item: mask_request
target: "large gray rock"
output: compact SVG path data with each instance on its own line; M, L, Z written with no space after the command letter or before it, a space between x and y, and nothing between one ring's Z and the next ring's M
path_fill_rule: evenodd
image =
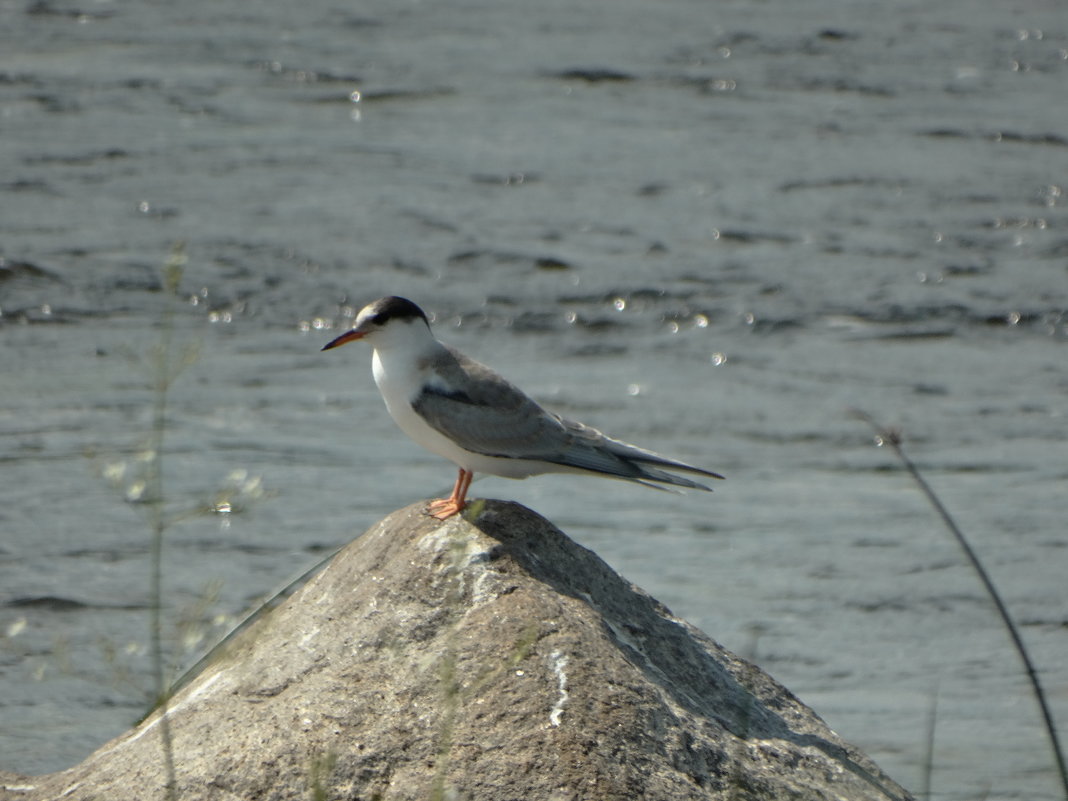
M474 801L538 801L582 799L905 799L909 796L861 752L840 740L812 711L760 670L731 654L614 573L604 562L520 505L490 501L444 523L425 516L418 505L394 513L344 549L327 568L278 609L239 636L225 653L171 699L170 712L179 799L460 799ZM165 781L158 713L69 770L37 778L3 776L1 799L163 799Z

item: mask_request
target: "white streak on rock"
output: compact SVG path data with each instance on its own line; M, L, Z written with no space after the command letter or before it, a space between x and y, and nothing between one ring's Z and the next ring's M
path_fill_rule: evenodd
M568 661L567 655L561 654L559 650L553 650L550 656L553 671L557 677L558 691L558 698L550 713L549 717L551 726L558 728L563 709L569 698L569 693L567 689L567 676L565 671Z

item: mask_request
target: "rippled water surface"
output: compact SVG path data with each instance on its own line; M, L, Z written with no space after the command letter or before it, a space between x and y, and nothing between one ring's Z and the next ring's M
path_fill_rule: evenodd
M176 318L176 360L191 359L169 396L165 481L173 512L229 502L231 510L188 517L167 532L167 633L176 665L184 665L256 601L397 507L449 489L453 468L413 446L392 425L373 386L367 349L318 352L364 302L384 294L406 294L434 315L439 336L498 368L548 406L621 437L727 474L715 494L671 495L598 479L479 480L472 493L527 503L724 645L754 659L905 785L920 790L926 725L936 697L935 798L1059 798L1047 743L1017 659L979 583L923 499L850 408L902 429L907 449L975 544L1021 627L1062 726L1068 718L1068 433L1068 198L1068 28L1058 3L781 2L455 3L79 3L0 1L0 211L0 769L45 773L78 762L141 715L150 686L146 648L149 537L140 483L153 396L147 385L166 301L160 272L174 242L184 241L188 258Z

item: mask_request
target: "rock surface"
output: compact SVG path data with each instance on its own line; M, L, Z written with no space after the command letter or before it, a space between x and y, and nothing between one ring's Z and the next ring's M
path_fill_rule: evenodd
M588 799L906 799L910 797L864 755L838 738L815 714L763 672L728 652L614 573L606 564L532 512L514 503L475 502L463 517L441 522L425 516L419 504L392 514L344 549L327 568L281 606L237 637L224 653L171 699L170 715L179 799L461 799L475 801L576 801ZM0 800L164 798L165 774L158 713L71 769L41 777L0 776Z

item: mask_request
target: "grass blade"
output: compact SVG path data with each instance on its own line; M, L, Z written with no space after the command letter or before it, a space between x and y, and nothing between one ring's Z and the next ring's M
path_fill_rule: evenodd
M904 451L900 432L880 426L872 417L863 411L853 410L853 415L869 424L875 432L879 443L889 446L956 540L988 593L1006 628L1025 669L1041 712L1064 790L1066 801L1068 801L1068 771L1052 714L1036 670L1017 627L991 578L960 528L942 502Z

